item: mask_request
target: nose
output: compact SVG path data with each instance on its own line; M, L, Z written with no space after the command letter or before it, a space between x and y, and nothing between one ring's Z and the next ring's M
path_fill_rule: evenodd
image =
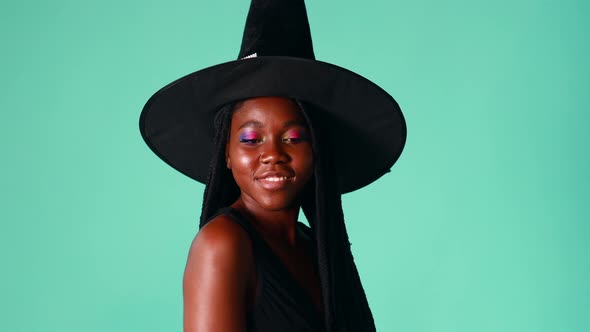
M266 164L270 163L271 164L284 163L289 160L289 156L284 150L282 146L280 141L274 140L270 140L265 143L262 148L263 149L260 158L261 162Z

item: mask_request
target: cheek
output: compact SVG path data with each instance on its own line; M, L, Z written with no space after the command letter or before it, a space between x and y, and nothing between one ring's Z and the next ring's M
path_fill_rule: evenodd
M231 154L230 152L231 168L232 172L238 183L241 180L236 177L250 176L253 172L257 157L247 151L238 150L233 150Z
M239 167L241 173L251 173L253 168L253 159L248 156L246 156L242 155L237 158L238 167Z
M314 167L313 152L310 146L309 148L302 151L301 150L301 154L298 159L300 161L298 166L299 170L299 171L305 173L309 178L313 173Z

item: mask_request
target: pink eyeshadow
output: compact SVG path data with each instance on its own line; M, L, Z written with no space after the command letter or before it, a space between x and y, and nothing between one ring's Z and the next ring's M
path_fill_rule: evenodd
M240 140L249 140L256 139L257 137L256 133L252 131L248 131L243 133L240 135Z

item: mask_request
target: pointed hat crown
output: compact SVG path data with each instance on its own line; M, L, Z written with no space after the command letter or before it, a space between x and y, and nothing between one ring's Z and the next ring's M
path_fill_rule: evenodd
M240 51L238 59L261 56L287 56L311 59L315 59L306 8L303 0L284 0L280 1L262 0L252 0L246 22Z

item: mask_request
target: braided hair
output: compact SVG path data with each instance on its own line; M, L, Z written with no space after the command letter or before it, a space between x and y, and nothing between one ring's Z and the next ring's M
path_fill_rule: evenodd
M296 101L309 127L314 157L314 176L302 193L302 209L309 223L315 237L317 252L317 259L324 306L326 332L375 332L374 320L353 258L344 221L341 199L336 178L330 171L334 163L331 153L325 147L331 146L327 137L322 136L322 128L326 128L327 123L315 105ZM225 150L233 113L238 108L239 103L225 105L219 110L215 118L215 147L210 164L199 227L203 227L219 209L230 205L238 199L240 191L225 163Z

